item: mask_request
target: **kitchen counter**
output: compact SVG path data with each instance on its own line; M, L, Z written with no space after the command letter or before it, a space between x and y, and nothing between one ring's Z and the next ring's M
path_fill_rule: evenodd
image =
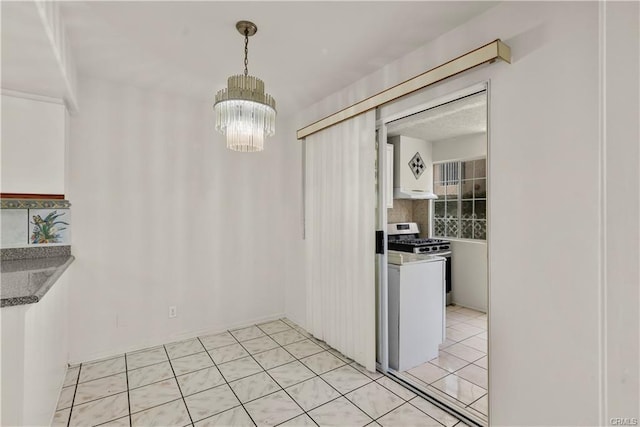
M2 285L0 291L1 307L22 305L36 303L42 299L62 274L75 259L70 253L70 247L66 246L62 247L51 247L51 251L41 251L49 248L35 248L40 252L29 251L30 248L24 249L3 249L0 277ZM35 258L31 257L14 259L16 253L20 252L24 256L34 255L41 257Z
M447 260L443 257L435 255L419 254L414 253L388 250L388 263L394 265L402 265L414 263L421 263L443 261Z

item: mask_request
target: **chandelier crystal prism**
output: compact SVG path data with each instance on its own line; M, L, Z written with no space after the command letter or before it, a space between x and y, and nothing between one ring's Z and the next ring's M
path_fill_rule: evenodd
M262 80L248 74L248 38L257 32L257 26L250 21L239 21L236 25L237 30L244 36L245 40L244 74L229 76L226 89L219 90L215 97L214 110L216 118L216 129L226 136L227 148L235 151L248 152L264 151L264 137L274 135L275 131L276 107L275 101L271 95L265 93L265 86Z

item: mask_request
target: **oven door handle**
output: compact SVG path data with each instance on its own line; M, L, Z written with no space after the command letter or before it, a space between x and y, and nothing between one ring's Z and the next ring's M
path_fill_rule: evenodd
M429 254L435 256L447 257L452 255L452 251L446 251L448 252L444 252L438 253L439 252L433 253Z

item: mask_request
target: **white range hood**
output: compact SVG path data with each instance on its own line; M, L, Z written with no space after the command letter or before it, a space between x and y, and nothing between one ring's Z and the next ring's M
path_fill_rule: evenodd
M388 139L388 143L394 144L394 198L399 199L435 199L439 198L433 192L433 176L432 153L432 146L431 142L404 136L393 136Z

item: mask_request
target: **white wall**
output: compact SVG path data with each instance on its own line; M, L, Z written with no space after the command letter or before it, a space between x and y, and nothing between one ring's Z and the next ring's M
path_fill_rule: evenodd
M63 194L65 190L64 172L65 158L65 123L66 109L61 100L57 102L43 101L17 96L1 95L2 106L1 186L2 192L15 193L50 194Z
M453 303L485 312L487 311L488 284L487 267L487 244L483 241L452 240L452 280L453 284L452 291L452 299ZM486 133L481 133L456 137L443 140L433 141L433 162L468 159L486 156L487 150L487 138Z
M486 133L480 133L478 134L464 135L443 140L433 141L432 150L432 158L433 162L437 162L449 160L457 160L481 157L486 156L487 148L487 138Z
M605 50L606 64L604 81L606 90L603 104L606 121L604 137L601 178L604 204L602 233L604 265L602 271L604 275L603 304L605 309L603 330L604 352L603 362L605 395L604 418L615 417L640 417L640 362L639 338L640 334L640 316L638 308L640 299L640 203L640 128L638 120L640 116L640 2L616 3L606 2L603 23L606 27Z
M452 254L452 303L485 312L487 311L487 299L488 295L487 270L488 265L487 258L487 245L484 241L451 240Z
M633 86L628 93L637 94L637 75L622 66L638 67L637 4L624 6L633 10L607 17L607 29L602 28L598 3L576 2L505 2L429 44L299 113L294 124L298 128L498 37L512 47L513 63L488 65L456 77L382 110L384 116L485 80L491 79L489 167L490 173L490 327L490 421L492 425L605 425L611 416L638 416L637 359L638 322L630 300L637 306L638 214L637 195L616 199L617 212L628 212L625 222L632 233L626 234L620 223L603 222L602 205L607 192L605 184L617 174L601 174L603 147L599 132L599 36L611 33L621 44L614 47L618 56L631 55L610 73L623 70L624 82ZM623 105L633 107L618 126L623 137L607 141L620 161L628 151L635 155L624 159L625 173L615 185L638 188L637 101L631 95ZM298 287L303 275L297 280L288 279L286 307L292 317L304 318L304 291ZM618 317L612 312L603 312L603 297L611 295L633 313ZM626 365L604 372L604 354L617 345L625 349L614 353ZM603 285L603 253L618 256L619 273L606 269L609 278L606 289ZM626 245L607 246L599 231L606 223ZM611 334L606 342L601 335L605 319L610 327L628 328L630 332ZM288 200L292 218L300 215L300 200ZM299 159L300 146L291 145L290 161ZM615 405L616 413L605 409L617 397L623 397ZM560 181L572 191L554 191ZM534 243L544 239L544 250ZM633 250L626 252L620 249L627 245Z
M224 138L214 130L214 117L210 103L95 80L81 79L79 83L79 102L83 109L71 120L69 150L68 195L73 207L74 225L72 247L76 260L70 269L71 327L71 361L84 361L132 349L161 343L207 331L213 332L280 315L284 312L283 286L285 261L281 235L289 225L284 214L284 183L289 180L289 170L283 167L281 137L268 139L263 153L236 153L226 149ZM177 305L177 318L168 319L169 305Z

